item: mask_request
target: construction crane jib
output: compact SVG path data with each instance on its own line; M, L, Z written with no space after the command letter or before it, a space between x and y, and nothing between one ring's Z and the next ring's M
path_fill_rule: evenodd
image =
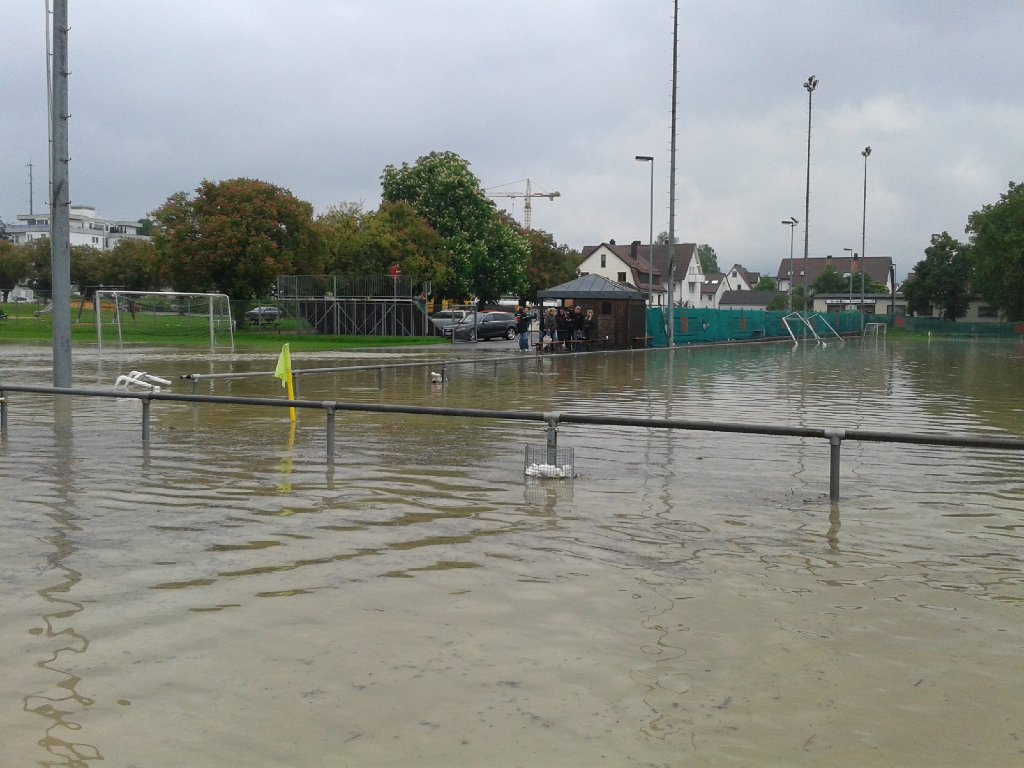
M556 191L552 192L533 192L531 179L525 179L526 187L526 193L516 192L486 192L487 196L493 198L503 197L512 198L524 198L524 225L527 230L531 230L531 219L532 209L531 200L534 198L546 198L553 201L556 198L561 196L560 192Z

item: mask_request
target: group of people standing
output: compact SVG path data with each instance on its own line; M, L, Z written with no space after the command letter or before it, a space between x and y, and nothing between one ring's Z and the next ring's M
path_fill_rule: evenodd
M587 351L590 347L590 342L598 338L597 320L592 309L584 310L582 306L577 304L570 311L563 308L548 307L540 317L540 351L556 351L559 347L566 351ZM533 315L525 308L519 307L516 313L517 327L520 349L525 352L529 347L529 333Z

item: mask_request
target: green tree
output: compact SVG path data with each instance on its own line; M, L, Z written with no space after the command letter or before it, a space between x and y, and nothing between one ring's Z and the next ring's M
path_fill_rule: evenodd
M50 241L48 237L35 239L21 246L28 261L28 283L34 290L49 293L52 289L52 273Z
M717 273L721 272L718 262L716 253L713 247L708 244L699 244L696 249L700 262L702 270L704 274Z
M932 237L931 244L925 251L925 259L915 266L913 274L904 284L903 289L909 311L915 314L930 314L932 306L940 308L944 319L955 320L965 314L969 304L973 266L970 253L970 247L951 237L947 232Z
M448 269L441 283L433 287L437 297L458 298L475 295L480 302L496 301L503 293L521 293L526 287L526 264L529 251L527 242L501 219L493 204L484 194L479 181L469 169L469 163L453 152L434 152L418 159L414 165L387 166L382 175L382 200L391 203L406 201L440 236Z
M154 221L154 242L161 266L176 291L215 292L227 293L234 300L245 300L272 294L279 275L320 273L320 250L313 225L311 204L296 198L287 190L259 180L238 178L219 182L203 181L193 197L182 191L171 195L163 205L151 214Z
M812 283L811 288L811 296L821 293L841 293L847 291L849 286L849 278L844 277L837 272L832 264L828 264L825 268Z
M538 230L521 231L529 244L529 255L526 266L527 286L526 291L518 297L535 303L537 299L537 292L572 280L579 274L578 265L580 261L580 254L565 245L557 244L551 234Z
M345 203L332 207L316 219L316 226L324 249L325 267L328 273L346 276L359 276L371 274L384 274L396 263L404 274L419 282L442 282L448 273L440 235L405 201L395 203L383 202L376 212L365 212L359 204Z
M996 203L987 205L970 215L966 229L970 237L972 256L975 267L973 287L990 305L1002 311L1009 321L1024 320L1024 184L1010 182L1008 189Z
M27 280L31 273L31 261L29 255L25 249L5 240L0 240L0 291L7 291Z
M794 285L792 289L792 308L789 302L789 293L778 291L766 308L773 311L785 311L791 309L795 311L800 311L803 306L803 285Z
M765 275L763 275L753 290L762 291L775 291L777 287L775 280Z
M155 246L152 241L133 239L122 239L109 251L101 252L98 258L98 284L120 286L122 290L141 291L152 291L159 290L161 286L160 267Z

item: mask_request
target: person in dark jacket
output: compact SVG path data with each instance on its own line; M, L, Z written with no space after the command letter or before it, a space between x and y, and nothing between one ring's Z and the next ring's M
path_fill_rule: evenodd
M519 334L519 347L521 351L527 351L529 347L529 333L532 320L530 313L525 307L519 306L515 315L517 333Z
M551 341L557 339L557 322L556 309L550 306L543 315L542 328L542 335ZM544 347L544 351L554 351L554 345L548 344Z
M563 349L567 351L571 348L570 340L572 336L571 324L565 309L563 308L558 310L556 318L557 336L556 338L562 342Z
M584 316L584 337L586 340L586 346L589 351L593 342L598 339L598 324L597 319L592 309L587 309Z
M583 350L585 346L585 316L581 305L576 304L570 318L573 343L572 344L573 349L579 351Z

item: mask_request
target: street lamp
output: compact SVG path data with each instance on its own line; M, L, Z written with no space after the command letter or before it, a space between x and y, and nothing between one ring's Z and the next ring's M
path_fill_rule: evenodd
M853 268L856 257L851 247L842 249L850 254L849 271L849 303L852 311L853 283Z
M793 279L794 278L793 267L794 231L796 226L799 222L795 217L791 217L787 220L782 220L782 224L790 227L791 233L790 253L788 271L787 311L792 311L792 301Z
M808 291L808 257L809 235L809 201L810 179L811 133L812 95L818 84L817 78L812 74L802 86L808 91L808 120L807 143L807 163L805 205L805 220L804 255L803 259L804 267L804 294L803 303L805 312L807 311Z
M861 266L861 283L860 322L861 331L863 332L864 322L863 310L865 286L865 278L864 274L867 263L865 245L866 223L866 205L867 183L867 162L872 150L868 145L861 153L864 159L863 211L862 216L862 245L861 254L864 258L864 262Z
M654 156L635 155L635 161L650 162L650 204L649 227L649 258L648 307L653 309L653 214L654 170Z

